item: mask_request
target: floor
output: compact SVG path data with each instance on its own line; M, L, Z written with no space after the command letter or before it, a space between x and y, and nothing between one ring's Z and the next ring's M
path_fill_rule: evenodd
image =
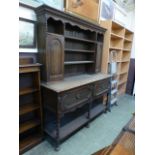
M108 114L102 114L91 123L89 128L84 128L82 129L63 143L61 144L61 148L59 152L55 152L54 149L51 144L47 141L46 140L24 154L25 155L89 155L112 143L112 142L119 133L124 125L128 122L131 117L133 112L135 111L135 107L134 103L135 101L133 96L125 95L119 97L118 106L116 106L112 107L112 111L107 113Z

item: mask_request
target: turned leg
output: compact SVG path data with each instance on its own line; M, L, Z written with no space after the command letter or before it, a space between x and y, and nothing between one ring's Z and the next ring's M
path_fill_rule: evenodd
M110 105L111 107L110 103L110 99L111 101L110 97L111 99L110 92L109 90L107 94L106 106L106 110L110 112L111 112L111 111Z
M91 115L90 117L91 113L91 108L92 102L91 100L88 104L88 112L87 119L88 117L88 122L86 126L88 129L90 125L89 126Z
M56 127L56 145L55 150L58 151L60 150L60 113L57 113Z

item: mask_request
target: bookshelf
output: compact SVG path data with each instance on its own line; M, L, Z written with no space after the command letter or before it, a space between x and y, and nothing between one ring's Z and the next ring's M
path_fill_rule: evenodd
M41 103L40 84L40 66L42 65L38 64L39 63L34 64L32 59L30 58L21 58L20 60L19 73L19 153L21 154L30 149L37 144L42 141L42 108Z
M132 42L134 33L123 26L114 21L110 20L105 20L107 21L102 21L100 22L100 26L107 29L105 36L104 43L105 43L104 47L103 51L104 50L102 58L102 72L104 73L108 73L108 67L110 60L110 54L111 50L115 50L117 52L117 56L112 59L117 62L117 77L116 77L118 81L118 89L119 95L125 93L129 67L131 50L132 46Z

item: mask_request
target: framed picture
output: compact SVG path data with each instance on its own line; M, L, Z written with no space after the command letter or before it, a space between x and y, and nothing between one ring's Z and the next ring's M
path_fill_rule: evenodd
M19 18L19 47L22 48L35 48L36 46L36 26L35 21L29 20L30 19Z

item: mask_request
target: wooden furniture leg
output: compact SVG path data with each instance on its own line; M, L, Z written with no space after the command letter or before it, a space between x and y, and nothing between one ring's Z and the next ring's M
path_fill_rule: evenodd
M110 91L108 91L107 94L106 107L106 111L112 112L111 111L110 104L110 100L111 94L110 96Z
M60 150L60 114L61 113L57 112L57 116L56 125L56 145L55 150L58 151Z

